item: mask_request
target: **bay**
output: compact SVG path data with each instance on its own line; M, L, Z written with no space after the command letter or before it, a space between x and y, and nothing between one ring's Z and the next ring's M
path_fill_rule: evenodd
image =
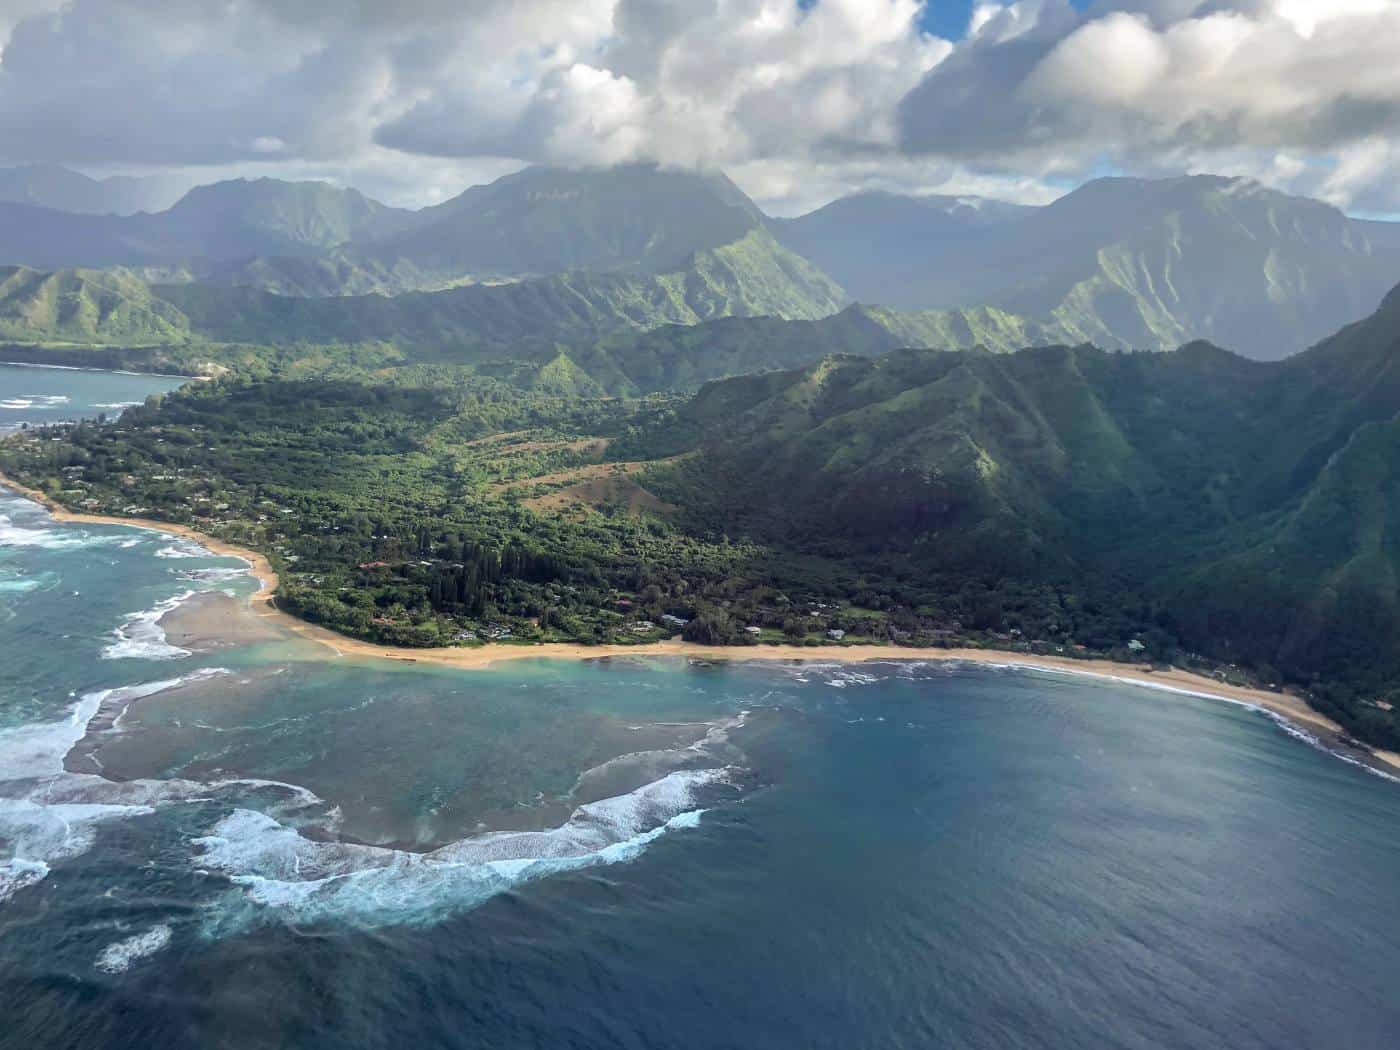
M38 425L78 419L89 419L104 415L114 417L126 408L144 401L147 396L171 391L190 380L182 377L148 375L119 372L0 363L0 432L16 429L23 424Z

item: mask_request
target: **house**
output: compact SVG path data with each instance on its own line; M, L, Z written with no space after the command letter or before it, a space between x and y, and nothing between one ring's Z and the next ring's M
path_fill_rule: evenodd
M628 625L626 629L632 633L646 633L655 630L656 626L653 622L645 620L641 620Z
M663 614L660 618L662 623L670 627L678 628L686 626L689 621L688 619L670 614Z
M839 629L832 629L827 631L827 637L832 640L839 641L844 639L846 631Z
M745 633L751 636L759 636L762 632L761 627L751 625L744 628Z
M1127 648L1134 653L1138 653L1143 651L1147 648L1139 639L1132 639L1127 644Z

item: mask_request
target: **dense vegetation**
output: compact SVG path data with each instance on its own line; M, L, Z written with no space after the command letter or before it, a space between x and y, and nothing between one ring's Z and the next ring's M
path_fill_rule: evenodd
M284 577L279 603L300 615L359 637L414 646L493 638L610 641L676 635L719 644L785 639L813 645L838 630L848 639L947 645L959 639L1072 651L1075 644L1130 655L1125 644L1151 629L1143 608L1033 581L994 581L958 572L930 575L909 558L873 549L850 556L699 526L636 482L639 469L677 454L680 402L668 397L627 401L534 395L478 374L407 367L387 382L381 373L340 380L232 377L194 387L128 413L116 424L73 426L56 442L41 430L19 435L3 448L2 467L82 509L178 520L269 552Z
M1200 343L1171 354L1110 354L1087 347L1031 350L1011 355L900 350L875 360L839 357L796 372L738 378L708 386L675 416L674 432L702 442L701 453L655 471L645 481L661 498L683 504L695 524L738 529L803 550L898 552L925 572L974 574L1143 595L1158 645L1252 666L1267 679L1305 683L1325 709L1371 739L1400 742L1389 706L1400 700L1400 421L1400 295L1397 291L1375 317L1284 363L1264 366Z

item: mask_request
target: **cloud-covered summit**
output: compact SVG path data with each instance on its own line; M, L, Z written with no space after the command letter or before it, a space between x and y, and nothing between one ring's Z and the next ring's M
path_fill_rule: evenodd
M189 168L332 177L402 200L530 162L588 165L643 161L690 167L724 167L762 200L795 208L860 187L989 192L1043 199L1054 185L1107 169L1143 172L1215 170L1249 174L1359 209L1400 210L1390 170L1400 153L1400 74L1392 53L1400 32L1400 0L1106 0L1088 5L1046 0L972 4L962 38L948 41L925 30L931 12L917 0L412 0L394 4L316 0L0 0L0 163L58 162L95 170Z

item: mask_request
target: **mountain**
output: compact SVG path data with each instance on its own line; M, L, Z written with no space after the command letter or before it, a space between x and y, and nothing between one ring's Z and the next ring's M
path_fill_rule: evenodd
M1400 277L1400 225L1353 220L1326 204L1269 190L1250 180L1196 176L1158 180L1118 178L1097 180L1042 208L967 214L914 199L854 198L778 226L778 237L831 274L853 297L910 311L991 308L1074 341L1090 341L1107 348L1168 349L1194 339L1207 339L1256 359L1278 359L1299 350L1371 311Z
M125 267L154 284L191 283L249 288L291 297L331 297L431 292L544 278L568 278L554 288L587 283L591 294L645 300L651 304L594 301L578 307L598 322L564 329L600 338L623 328L760 314L807 320L858 300L906 346L1012 350L1031 345L1092 343L1107 349L1167 349L1202 338L1257 359L1282 359L1371 311L1400 276L1400 224L1358 221L1323 203L1274 192L1248 180L1213 177L1095 180L1046 207L1023 207L973 198L858 194L795 220L771 220L725 176L638 165L605 170L529 168L417 213L388 208L354 192L319 183L235 180L193 190L164 213L129 216L80 215L24 203L0 204L0 261L42 269ZM341 340L345 325L312 307L304 316L322 318ZM597 276L623 280L603 294ZM623 323L609 327L602 314L626 315ZM254 332L253 310L239 330ZM508 301L506 294L464 302Z
M388 207L352 189L342 189L323 182L289 182L266 178L254 180L239 179L194 188L170 209L147 223L162 254L188 257L235 258L264 255L313 255L358 238L382 236L403 228L412 221L413 212Z
M864 192L837 200L800 218L770 220L775 234L783 244L831 273L845 275L837 279L859 301L913 310L943 309L981 303L956 297L938 297L930 287L932 273L953 270L961 253L976 250L977 243L995 235L995 229L1032 213L1037 209L972 197L927 196L915 197L883 192Z
M567 358L602 389L614 395L629 396L665 391L689 391L715 379L798 367L832 354L875 356L901 345L898 337L863 308L856 306L817 320L786 320L770 317L727 317L689 325L669 324L644 330L620 332L591 344L571 347L566 351Z
M196 334L206 339L275 344L389 341L430 355L547 348L559 343L590 343L619 332L668 324L689 324L729 315L816 318L831 314L842 306L841 290L803 260L781 248L765 230L757 228L735 242L693 254L682 271L657 274L590 273L582 271L528 281L472 285L436 292L312 299L297 299L246 288L223 288L200 285L156 286L153 292L186 313Z
M219 342L334 345L373 341L394 342L427 357L507 353L521 362L564 359L599 390L618 396L691 390L719 378L798 367L835 353L873 357L899 347L957 347L978 345L1000 351L1051 340L1049 333L992 311L906 313L857 305L838 311L840 291L779 247L760 229L739 245L696 256L690 270L670 275L573 274L497 285L476 285L439 292L299 299L247 287L142 282L132 270L35 272L13 267L6 272L27 275L12 282L7 308L19 319L0 334L29 342L87 342L96 345ZM114 314L98 311L80 328L48 306L48 288L119 286L131 297L159 305L161 322L144 328ZM283 260L277 271L285 276L298 263L306 280L315 281L318 269L335 265L318 259Z
M185 341L189 334L189 321L176 307L154 296L143 282L119 271L66 271L46 274L18 267L0 267L0 340L140 345Z
M774 239L757 207L723 176L631 167L604 171L528 169L418 213L389 208L355 192L320 183L235 180L197 188L161 214L122 217L73 214L28 203L0 204L0 261L42 269L122 266L138 270L153 283L191 282L250 287L286 295L326 296L423 291L584 272L653 278L690 301L695 317L762 311L795 317L812 316L812 289L835 310L847 300L837 285ZM664 319L679 320L689 313L683 309Z
M421 271L461 277L500 279L574 271L664 273L682 269L691 255L738 242L763 227L764 215L733 183L723 176L664 170L651 166L634 166L603 170L575 170L534 167L472 189L449 201L418 213L410 230L355 247L349 258L388 267L405 260Z
M26 204L74 213L128 215L143 211L154 212L168 208L180 195L181 180L157 176L143 177L115 176L97 180L58 165L31 165L0 169L0 203Z
M0 260L44 270L87 266L192 267L194 274L219 263L244 263L256 257L316 257L352 237L379 235L402 227L411 213L386 207L354 191L314 182L298 183L261 179L223 182L193 189L165 212L129 216L83 215L22 204L0 204Z
M648 487L687 511L694 526L734 535L752 534L804 550L866 555L952 580L991 580L990 586L1073 583L1120 596L1137 591L1160 625L1184 647L1322 688L1322 703L1347 723L1395 745L1400 727L1370 703L1400 679L1400 288L1374 314L1288 362L1254 362L1199 341L1172 353L1111 353L1089 347L1048 347L1007 354L900 350L872 359L838 355L802 369L726 380L705 386L682 412L677 427L700 435L700 453L658 473Z

